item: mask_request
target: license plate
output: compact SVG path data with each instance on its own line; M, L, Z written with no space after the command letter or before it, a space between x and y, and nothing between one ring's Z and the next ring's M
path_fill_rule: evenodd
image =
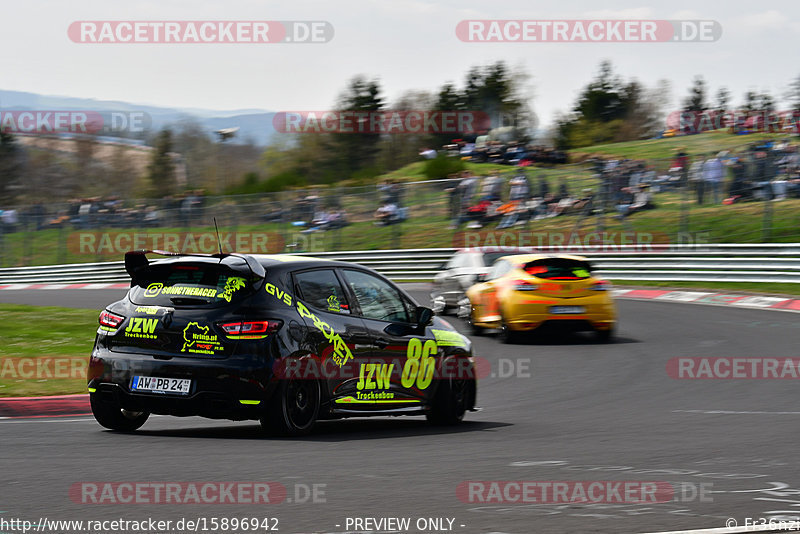
M581 306L554 306L550 307L550 314L580 314L585 313L585 308Z
M139 376L134 376L131 385L131 389L135 391L144 391L158 393L188 394L190 391L191 383L191 379L182 379Z

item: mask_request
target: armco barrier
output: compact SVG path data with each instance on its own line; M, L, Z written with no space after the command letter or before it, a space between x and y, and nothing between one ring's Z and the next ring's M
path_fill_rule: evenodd
M592 260L598 275L614 280L685 281L767 282L800 283L800 244L716 244L701 246L673 246L663 249L643 250L637 246L619 246L611 251L579 253ZM294 254L356 262L372 268L395 280L408 281L430 281L457 249L445 248L398 250L344 251ZM0 285L15 284L54 284L124 282L129 280L122 261L113 262L8 268L0 269ZM542 251L556 253L566 251L558 248L549 248Z

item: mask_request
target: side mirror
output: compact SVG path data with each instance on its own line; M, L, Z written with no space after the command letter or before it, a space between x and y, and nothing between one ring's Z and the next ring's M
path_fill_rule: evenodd
M398 323L390 323L384 328L384 332L390 335L399 337L413 334L420 335L424 335L426 327L431 324L434 314L433 310L426 307L418 306L415 310L414 324L402 322Z
M425 327L431 324L434 314L433 310L429 308L420 306L415 309L415 322L418 328L424 330Z
M475 283L482 283L486 281L487 279L487 273L480 273L476 275L475 279Z

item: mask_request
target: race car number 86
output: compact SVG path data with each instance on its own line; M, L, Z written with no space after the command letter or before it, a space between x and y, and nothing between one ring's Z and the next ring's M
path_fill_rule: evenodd
M431 384L435 369L435 358L430 355L435 354L438 350L436 341L430 340L426 340L423 347L422 341L418 338L414 338L409 341L407 349L407 360L404 366L401 376L401 383L403 387L410 388L416 383L417 388L421 390L426 388Z

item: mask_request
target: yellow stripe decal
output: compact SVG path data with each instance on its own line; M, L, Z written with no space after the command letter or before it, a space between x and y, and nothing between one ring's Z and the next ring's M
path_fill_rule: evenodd
M419 403L422 401L415 399L366 399L360 400L350 396L336 399L335 403L348 404L375 404L408 403Z

